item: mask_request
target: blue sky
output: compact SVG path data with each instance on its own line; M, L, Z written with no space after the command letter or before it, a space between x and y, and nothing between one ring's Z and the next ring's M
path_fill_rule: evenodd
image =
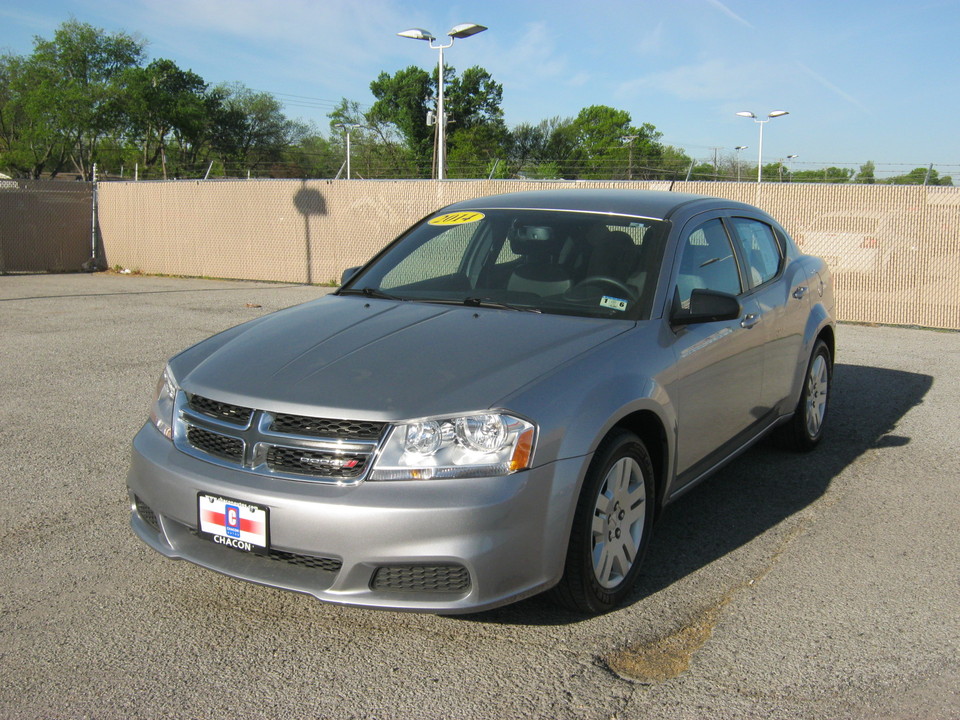
M29 54L35 36L50 38L58 25L71 17L111 31L122 30L146 39L149 58L167 57L213 84L233 81L277 94L289 116L310 120L327 133L327 113L342 96L368 106L373 100L368 84L382 71L393 72L413 64L430 69L438 57L425 43L397 37L397 31L420 26L440 37L460 22L488 25L488 32L456 42L445 54L446 63L460 70L480 64L503 86L503 107L508 125L576 115L582 107L600 103L629 111L635 124L650 122L663 134L662 140L702 159L731 154L733 146L748 145L743 157L755 162L759 125L733 114L744 109L762 116L773 110L788 110L790 115L772 120L764 129L764 162L795 154L794 170L833 164L854 167L872 159L883 176L934 163L942 174L960 175L960 0L594 0L491 0L468 2L451 0L46 0L24 3L2 0L0 7L0 51Z

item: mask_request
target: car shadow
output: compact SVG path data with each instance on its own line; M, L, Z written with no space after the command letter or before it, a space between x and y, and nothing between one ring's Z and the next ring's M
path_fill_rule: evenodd
M665 509L651 542L637 586L627 605L659 592L692 573L744 545L820 498L839 474L869 448L899 447L909 443L911 438L895 434L897 423L910 409L921 403L934 381L931 376L881 368L840 364L836 365L827 432L819 448L808 454L781 451L770 442L761 443ZM553 606L546 597L538 596L503 608L467 616L460 619L489 623L527 625L558 625L576 623L589 618Z

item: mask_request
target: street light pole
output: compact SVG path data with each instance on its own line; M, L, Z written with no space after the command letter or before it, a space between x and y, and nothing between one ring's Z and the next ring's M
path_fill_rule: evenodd
M743 145L734 147L736 152L737 174L737 181L740 182L741 180L741 169L740 152L745 149L748 149L748 146L741 146Z
M342 123L335 126L345 133L345 152L346 156L344 166L341 167L341 172L345 167L346 173L346 179L351 179L351 135L352 131L365 127L355 123L350 124Z
M762 183L762 161L763 133L764 125L772 119L777 117L781 117L790 113L788 111L780 110L776 110L769 113L766 119L760 120L753 112L747 111L736 112L736 116L751 118L756 123L760 124L758 156L758 173L757 182Z
M446 44L433 44L436 39L430 32L421 28L414 28L397 33L398 36L419 40L427 41L431 49L439 50L438 71L438 91L436 124L437 128L437 179L444 179L445 173L445 141L446 119L444 111L444 69L443 50L452 46L455 39L468 37L485 31L487 27L471 23L467 23L454 26L447 34L451 40Z

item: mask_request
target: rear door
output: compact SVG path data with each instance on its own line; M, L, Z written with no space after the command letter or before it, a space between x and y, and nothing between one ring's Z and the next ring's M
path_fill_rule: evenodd
M801 264L791 264L786 260L785 245L777 230L761 217L731 216L728 221L735 244L740 255L748 297L757 304L761 330L765 339L763 376L760 403L762 407L781 414L794 408L784 406L791 394L801 353L805 327L809 312L809 297L810 285Z

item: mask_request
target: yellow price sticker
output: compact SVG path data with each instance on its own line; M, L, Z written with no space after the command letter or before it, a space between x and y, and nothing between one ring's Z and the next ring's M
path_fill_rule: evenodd
M483 213L477 212L468 212L462 211L460 212L449 213L433 218L427 222L429 225L442 226L448 226L464 224L476 222L485 217Z

